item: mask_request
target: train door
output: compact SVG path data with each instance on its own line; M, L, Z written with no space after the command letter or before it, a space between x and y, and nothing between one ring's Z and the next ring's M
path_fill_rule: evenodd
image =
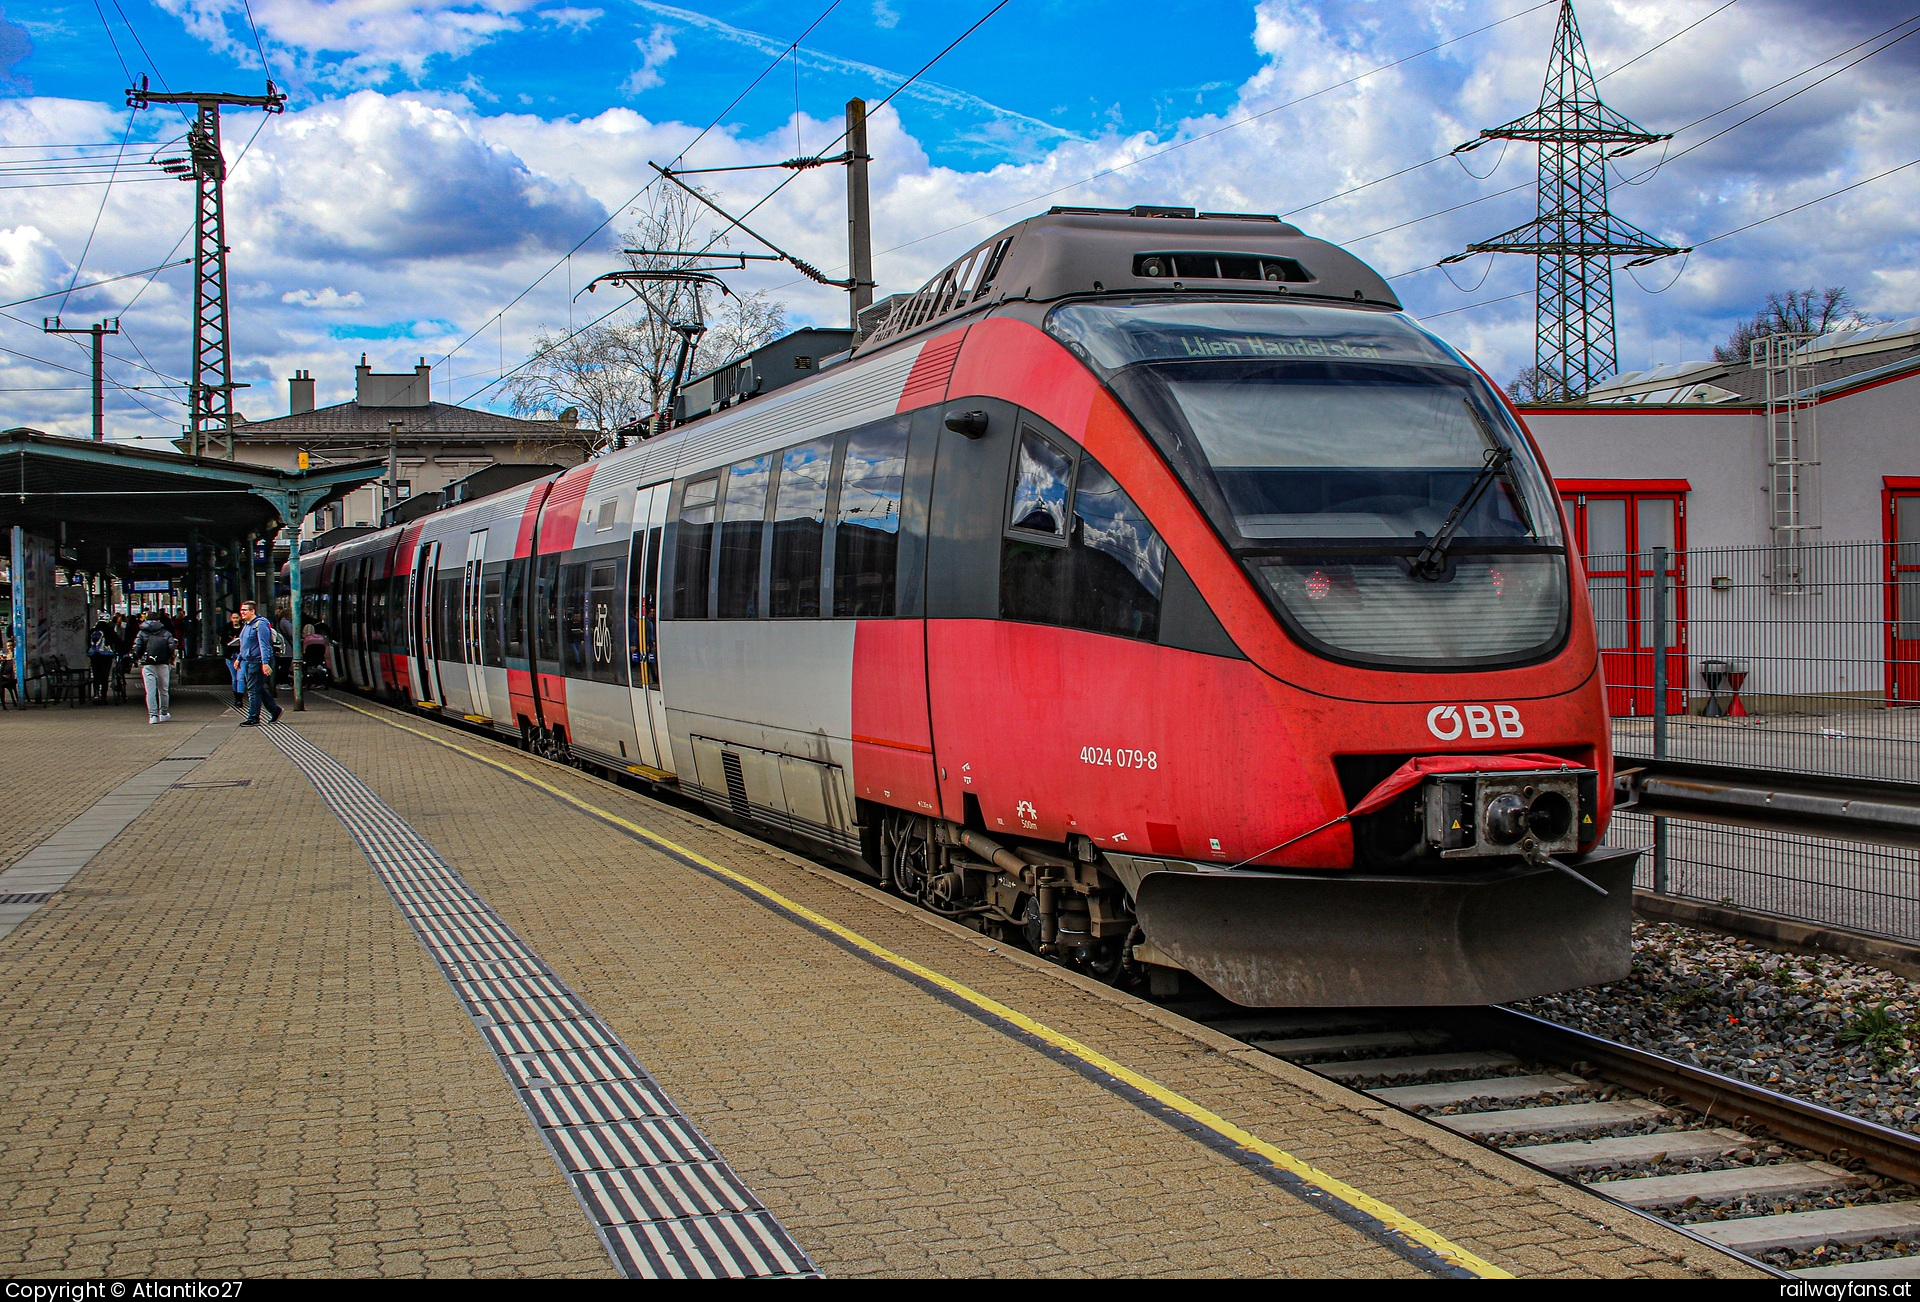
M1652 715L1656 631L1653 627L1654 548L1668 548L1666 648L1669 714L1684 713L1688 683L1686 590L1684 580L1684 494L1676 491L1640 491L1624 488L1620 491L1585 491L1573 494L1577 541L1584 556L1599 641L1609 713L1615 717Z
M670 484L638 489L635 505L628 571L629 578L627 600L629 675L635 735L638 739L639 765L670 775L674 768L661 689L657 636L659 565Z
M438 662L440 633L435 627L435 581L441 544L434 540L417 547L410 594L409 617L410 681L416 685L416 703L437 707L444 707Z
M1889 702L1910 703L1920 701L1920 481L1902 481L1898 488L1890 481L1886 496L1887 587L1886 604L1887 636L1886 694Z
M487 530L483 529L469 534L466 557L462 607L462 630L466 679L473 714L489 721L493 718L488 696L483 649L483 589L482 576Z

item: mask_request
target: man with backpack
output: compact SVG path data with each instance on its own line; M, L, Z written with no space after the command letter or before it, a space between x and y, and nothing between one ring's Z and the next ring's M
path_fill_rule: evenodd
M268 710L271 721L277 723L284 711L273 700L273 672L275 660L275 634L269 621L258 613L256 602L246 601L241 604L242 627L239 653L245 670L248 702L248 716L239 727L257 726L262 706Z
M176 657L175 639L167 624L152 611L143 610L141 624L133 642L132 655L140 667L149 713L149 725L170 721L170 672Z

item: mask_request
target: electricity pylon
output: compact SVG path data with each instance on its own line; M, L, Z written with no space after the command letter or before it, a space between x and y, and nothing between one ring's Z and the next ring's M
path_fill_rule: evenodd
M192 455L205 455L217 442L228 460L233 459L233 390L224 208L224 185L227 169L220 143L220 110L222 106L259 108L270 114L284 111L286 98L269 79L265 96L247 96L208 92L152 93L144 76L139 87L126 90L128 106L137 110L155 104L194 104L199 115L188 133L188 158L161 160L163 169L197 185L195 269L196 275L193 364L189 387L188 441Z
M1562 0L1551 59L1538 109L1458 147L1460 154L1492 140L1531 141L1538 145L1537 218L1490 239L1469 244L1466 251L1444 260L1442 266L1481 253L1520 253L1537 259L1536 312L1536 368L1547 399L1560 402L1579 396L1618 370L1611 258L1628 254L1650 259L1689 251L1669 245L1608 211L1607 160L1671 138L1671 133L1650 133L1601 102L1570 0Z

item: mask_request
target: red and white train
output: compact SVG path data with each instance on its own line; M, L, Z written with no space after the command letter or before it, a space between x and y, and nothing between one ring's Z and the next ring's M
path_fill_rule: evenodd
M1520 420L1473 364L1406 316L1385 281L1351 254L1268 217L1059 209L1000 232L939 275L840 363L577 468L302 556L307 621L329 626L336 682L508 736L541 753L675 788L764 833L802 841L934 909L1109 978L1186 970L1243 1005L1446 1004L1504 1000L1619 978L1628 971L1632 854L1603 849L1613 768L1592 619L1567 520Z

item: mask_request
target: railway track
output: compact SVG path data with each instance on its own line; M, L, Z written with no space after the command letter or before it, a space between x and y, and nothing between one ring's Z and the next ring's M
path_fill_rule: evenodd
M1920 1277L1920 1141L1918 1137L1505 1008L1386 1010L1287 1010L1264 1013L1211 1003L1177 1011L1268 1053L1408 1111L1775 1270L1810 1279L1908 1279ZM1879 1250L1879 1259L1826 1263L1864 1250Z

